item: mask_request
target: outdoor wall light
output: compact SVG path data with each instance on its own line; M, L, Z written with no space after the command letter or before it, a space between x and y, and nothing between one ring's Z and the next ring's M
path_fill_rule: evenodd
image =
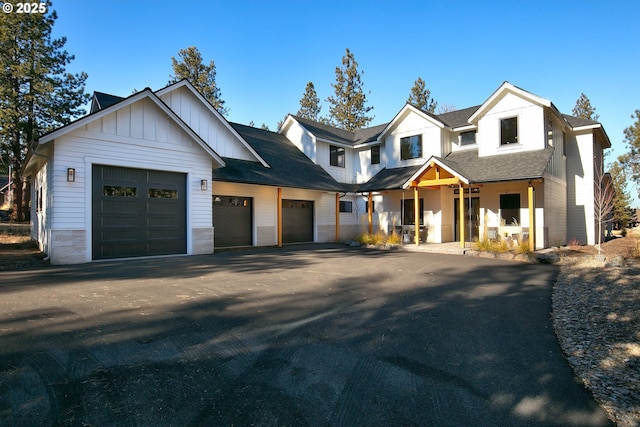
M208 187L207 181L208 180L205 179L201 180L201 189L202 191L206 191Z
M73 168L67 168L67 181L70 182L75 182L75 169Z

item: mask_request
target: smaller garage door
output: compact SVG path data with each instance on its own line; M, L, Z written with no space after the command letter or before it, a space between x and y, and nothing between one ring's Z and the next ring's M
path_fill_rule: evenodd
M314 205L313 201L297 200L282 200L283 243L292 243L311 242L314 240L313 225L314 216L313 215Z
M228 196L213 196L213 214L214 236L214 247L223 247L250 246L253 244L252 237L252 198L248 197Z

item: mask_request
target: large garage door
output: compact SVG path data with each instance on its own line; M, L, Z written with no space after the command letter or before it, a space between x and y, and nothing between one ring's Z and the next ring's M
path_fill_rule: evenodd
M282 200L283 243L313 242L313 201L293 200Z
M246 197L224 196L213 196L213 214L214 236L214 247L252 246L252 198Z
M95 165L93 169L92 200L93 217L92 232L92 251L94 260L103 259L186 253L186 175L178 173Z

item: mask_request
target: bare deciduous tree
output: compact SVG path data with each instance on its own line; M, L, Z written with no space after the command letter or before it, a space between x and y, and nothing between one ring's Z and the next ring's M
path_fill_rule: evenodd
M602 253L601 252L602 228L603 224L612 220L612 214L615 204L615 190L613 185L611 176L603 171L603 167L601 164L596 166L594 177L594 201L595 219L598 225L598 245L597 243L598 254Z

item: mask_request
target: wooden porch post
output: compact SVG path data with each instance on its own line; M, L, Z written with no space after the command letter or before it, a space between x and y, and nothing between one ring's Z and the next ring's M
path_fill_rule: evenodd
M282 188L278 187L277 190L277 246L282 248L282 238L283 234L282 229Z
M373 230L373 219L372 212L373 208L372 193L370 192L369 191L368 196L367 210L368 212L368 230L369 234L372 234Z
M338 243L340 239L340 230L339 232L340 224L340 208L339 210L340 194L336 192L335 197L335 242Z
M420 218L419 191L418 186L413 186L414 192L414 236L415 244L419 246L419 238L420 224L419 220Z
M460 247L464 249L465 247L465 226L464 221L465 217L464 204L464 188L461 182L459 185L459 229L460 243Z
M536 250L535 249L535 205L534 207L535 202L533 182L530 181L528 188L528 196L529 218L529 244L532 251Z

